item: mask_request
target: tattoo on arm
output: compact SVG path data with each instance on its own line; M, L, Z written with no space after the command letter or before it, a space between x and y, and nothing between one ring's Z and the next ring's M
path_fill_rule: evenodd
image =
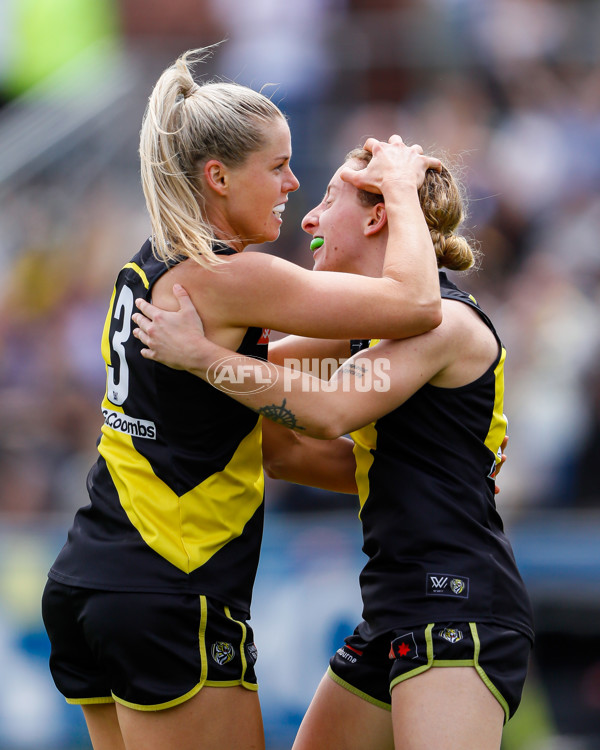
M366 374L367 368L363 365L358 365L354 363L348 363L343 366L341 370L343 374L347 373L355 376L361 378Z
M284 398L281 405L272 404L258 408L257 410L259 414L270 419L276 423L283 425L291 429L300 430L305 430L306 428L299 425L297 421L296 416L292 411L286 408L286 399Z

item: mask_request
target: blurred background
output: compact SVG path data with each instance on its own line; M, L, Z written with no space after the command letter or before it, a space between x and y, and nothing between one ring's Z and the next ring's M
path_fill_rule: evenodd
M115 274L150 234L138 175L137 140L145 103L158 76L182 51L228 39L197 72L200 77L234 80L266 91L289 116L294 148L292 166L303 186L289 201L280 240L265 249L310 268L309 240L299 228L301 217L319 201L329 178L349 150L371 136L386 139L393 131L433 153L446 154L459 168L471 202L467 230L485 252L482 269L459 279L492 317L508 349L506 381L510 439L498 502L535 607L537 639L522 707L506 729L503 750L597 750L600 746L600 496L596 481L600 450L600 4L596 0L217 0L0 0L0 672L0 750L82 750L90 747L79 709L66 705L53 686L47 666L48 647L38 608L47 569L64 541L74 510L87 502L84 479L95 457L105 373L98 345ZM258 670L269 750L287 748L331 654L361 617L357 576L363 562L356 499L268 481L265 542L252 619L260 656Z

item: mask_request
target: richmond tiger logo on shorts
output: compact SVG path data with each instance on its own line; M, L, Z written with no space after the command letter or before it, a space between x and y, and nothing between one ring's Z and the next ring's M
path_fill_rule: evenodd
M233 659L235 655L235 651L231 643L219 641L213 644L211 651L212 658L220 665L225 665Z
M439 635L446 640L451 643L455 643L463 638L463 633L459 630L455 628L448 627L439 631Z

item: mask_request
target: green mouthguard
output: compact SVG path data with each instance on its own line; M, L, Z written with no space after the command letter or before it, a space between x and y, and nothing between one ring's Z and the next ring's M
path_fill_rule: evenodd
M320 237L316 237L311 241L310 246L310 250L314 252L315 251L324 244L324 239Z

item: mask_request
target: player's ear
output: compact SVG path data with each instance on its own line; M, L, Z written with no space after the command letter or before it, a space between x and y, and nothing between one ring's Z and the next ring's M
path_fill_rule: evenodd
M380 202L372 207L370 214L368 223L365 229L365 235L374 235L381 231L387 224L387 214L384 203Z
M226 195L229 184L229 174L225 165L217 159L210 159L203 165L202 172L206 186L221 195Z

